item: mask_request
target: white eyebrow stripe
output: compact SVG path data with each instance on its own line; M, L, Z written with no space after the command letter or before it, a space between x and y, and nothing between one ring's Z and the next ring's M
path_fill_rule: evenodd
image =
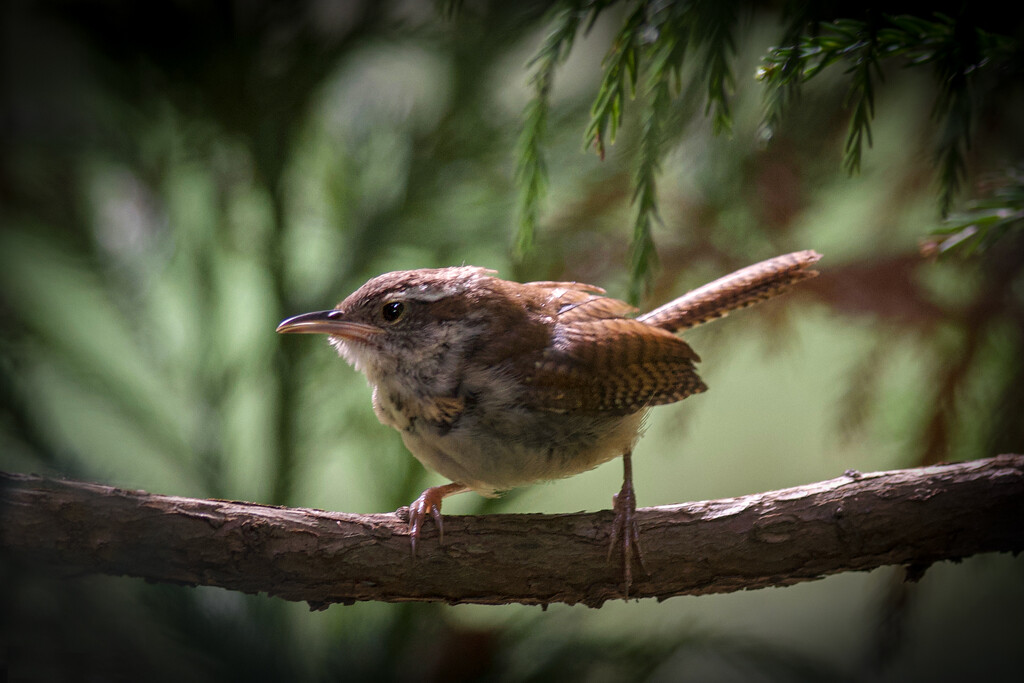
M455 292L448 288L433 288L420 286L416 288L415 292L410 292L409 298L411 299L429 302L433 302L452 295Z

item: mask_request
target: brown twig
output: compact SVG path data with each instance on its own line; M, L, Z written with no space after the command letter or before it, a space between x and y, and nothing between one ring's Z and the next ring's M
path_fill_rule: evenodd
M96 572L191 585L213 585L252 593L261 592L322 607L359 600L546 604L559 601L597 606L620 595L621 569L605 562L612 512L561 514L515 514L445 517L445 546L439 546L432 525L422 539L419 559L411 558L405 520L398 514L360 515L158 495L87 483L7 474L0 475L0 544L10 558L68 575ZM984 552L1021 552L1024 542L1024 455L1006 455L988 459L932 467L865 474L850 472L839 478L789 489L741 497L637 510L649 576L636 576L630 597L667 597L787 585L845 571L869 570L884 565L922 566Z

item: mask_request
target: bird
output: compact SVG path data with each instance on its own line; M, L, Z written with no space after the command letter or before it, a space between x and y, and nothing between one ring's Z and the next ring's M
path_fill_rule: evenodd
M452 482L426 489L409 507L409 537L414 558L427 517L433 520L443 545L442 500L465 490L491 497L516 487L575 475L620 456L623 460L623 486L613 498L614 521L610 532L609 557L621 555L625 595L633 583L633 562L644 572L632 475L632 454L649 408L679 401L708 389L695 370L700 357L677 333L782 293L795 283L818 274L808 268L822 257L809 250L778 256L734 272L644 314L596 286L577 282L544 281L521 283L500 279L494 271L472 265L388 272L372 278L332 309L291 316L277 325L277 333L325 334L337 353L367 378L373 390L372 405L379 422L398 430L407 449L424 465Z

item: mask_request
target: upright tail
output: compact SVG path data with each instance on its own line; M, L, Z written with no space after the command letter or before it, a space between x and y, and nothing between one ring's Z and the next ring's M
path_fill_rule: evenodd
M778 256L741 269L696 289L656 309L638 317L644 323L675 332L682 331L724 316L731 312L773 297L784 292L794 283L817 276L818 272L807 268L820 259L821 255L811 250L807 250Z

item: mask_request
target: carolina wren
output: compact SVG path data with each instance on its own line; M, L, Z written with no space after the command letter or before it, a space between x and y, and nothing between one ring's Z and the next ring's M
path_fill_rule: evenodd
M634 557L642 570L630 457L648 407L675 402L707 389L693 367L699 356L676 333L781 293L792 284L818 274L807 268L821 257L811 250L776 257L733 273L639 317L630 305L606 296L602 288L574 282L510 282L494 277L494 271L469 266L390 272L371 279L333 309L289 317L276 328L280 333L324 333L340 355L366 376L373 389L373 406L380 423L394 427L417 460L454 482L428 489L410 505L409 523L413 555L425 518L430 514L442 535L441 501L444 497L470 489L488 497L513 487L577 474L622 455L625 481L614 499L615 519L609 553L621 551L627 595L631 582Z

